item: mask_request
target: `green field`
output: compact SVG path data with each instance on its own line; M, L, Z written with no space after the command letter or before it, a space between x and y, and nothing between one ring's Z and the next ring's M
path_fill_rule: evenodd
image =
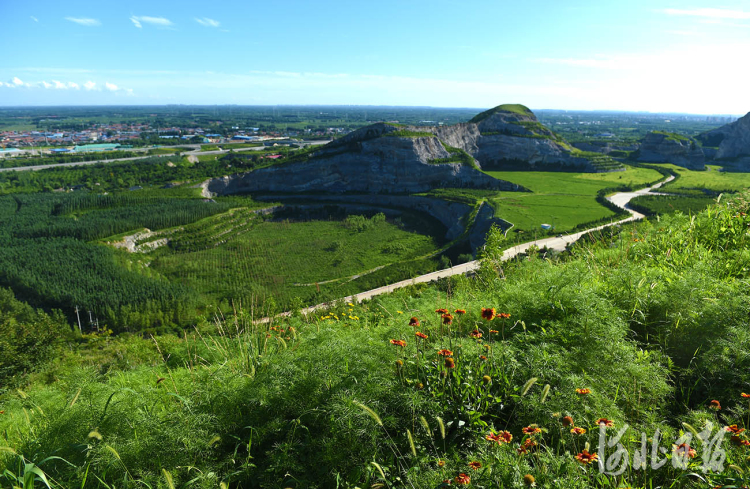
M496 178L519 184L529 189L532 193L503 192L487 198L497 215L514 224L516 229L527 232L539 230L542 223L554 225L556 232L567 232L581 224L607 218L615 214L597 202L596 195L599 190L623 185L632 186L639 186L659 180L662 176L659 172L645 168L627 167L626 172L598 173L532 172L493 171L485 172Z
M352 226L352 217L345 220L292 222L263 221L260 217L235 212L229 221L224 215L206 219L170 237L173 243L146 256L154 258L149 267L171 280L196 290L212 303L224 300L262 301L272 296L277 304L288 306L296 296L305 302L337 297L358 290L352 282L355 275L366 273L383 266L435 253L443 242L426 234L434 231L414 216L404 215L400 221L371 218L359 230Z
M722 167L714 165L707 165L708 170L704 171L697 171L691 170L671 164L654 164L654 165L670 169L678 174L679 178L675 181L665 185L663 190L668 191L703 189L710 190L716 192L737 192L750 188L750 173L726 172L720 171Z

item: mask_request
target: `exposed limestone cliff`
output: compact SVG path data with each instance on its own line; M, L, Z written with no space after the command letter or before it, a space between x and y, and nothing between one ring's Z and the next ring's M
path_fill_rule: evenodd
M701 170L705 168L705 156L701 148L694 141L689 138L675 134L663 132L651 132L644 137L639 150L638 161L644 162L665 163L670 163L687 168L692 169Z
M734 122L700 135L698 138L705 146L718 147L715 157L717 159L723 159L750 158L750 112L743 117Z

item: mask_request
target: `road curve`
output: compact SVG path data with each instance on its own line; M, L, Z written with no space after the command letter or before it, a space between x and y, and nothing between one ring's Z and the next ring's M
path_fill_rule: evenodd
M665 184L674 180L675 176L670 176L664 180L650 187L632 192L625 192L614 194L606 199L630 213L630 217L611 223L594 227L572 234L556 237L545 238L521 244L505 250L502 257L503 261L509 260L526 251L533 245L561 251L584 235L590 232L603 229L607 227L643 219L644 215L628 207L629 201L638 196L648 194ZM405 287L420 283L424 283L456 275L469 273L479 269L479 259L469 262L454 266L448 269L441 270L373 289L340 299L337 301L350 302L358 302ZM319 309L329 307L335 300L302 309L302 314L309 314ZM282 317L289 316L289 311L278 315ZM270 318L263 318L257 322L268 322Z

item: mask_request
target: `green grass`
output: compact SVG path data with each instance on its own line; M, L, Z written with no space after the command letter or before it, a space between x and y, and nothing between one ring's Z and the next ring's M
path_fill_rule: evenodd
M661 176L657 171L644 168L627 167L626 172L598 173L533 172L492 171L486 173L496 178L519 184L529 189L532 193L503 192L499 196L488 199L498 216L513 223L517 229L527 232L537 231L543 223L554 225L557 232L570 231L580 224L599 220L614 216L613 212L599 204L596 200L597 192L602 189L623 185L636 186L660 180Z
M407 138L430 137L436 137L434 133L423 131L416 131L403 129L382 134L383 137L402 137Z
M725 191L734 192L741 191L750 188L750 173L726 172L719 171L722 167L714 165L706 165L709 170L703 171L696 171L687 169L671 164L654 164L662 167L667 168L677 173L680 177L675 181L665 185L663 189L666 191L675 191L699 189L706 189L715 192L721 192Z
M641 212L647 215L660 215L678 212L694 214L703 210L710 205L716 202L715 198L708 196L676 195L646 195L639 196L630 201L630 206L635 210Z
M538 487L577 489L609 487L702 489L708 487L745 487L750 481L747 448L720 437L717 445L690 443L698 455L683 469L673 466L672 444L691 429L702 431L712 422L711 437L731 424L750 429L748 401L740 395L750 384L747 271L750 260L750 204L740 199L711 208L695 217L671 216L598 235L593 243L577 245L565 259L544 259L533 253L526 259L500 265L486 258L475 279L461 277L435 284L422 284L357 305L338 304L312 315L253 324L247 307L227 316L210 317L180 335L110 337L108 332L58 338L47 362L26 376L20 390L6 390L0 396L0 486L12 487L35 467L46 474L53 489L73 487L221 487L316 488L342 487L435 488L465 472L474 487L524 487L523 476L532 475ZM613 420L607 441L628 425L620 441L630 461L641 445L641 434L648 439L646 468L617 475L600 475L597 465L581 466L574 457L587 446L606 462L615 450L600 451L598 418ZM714 447L727 458L718 472L700 471ZM651 443L666 450L662 468L650 467ZM435 310L467 310L446 327ZM490 306L510 316L487 321L479 313ZM493 443L486 437L505 430L514 437L507 443ZM575 436L561 422L566 415L587 433ZM522 455L517 450L530 438L538 449ZM525 427L539 427L541 432L525 436ZM714 399L722 403L719 412L708 408ZM499 243L492 240L488 256L496 254ZM451 362L436 353L448 348ZM479 462L481 470L470 470L469 462ZM578 388L590 389L588 396L575 393ZM412 315L421 324L409 326Z
M528 116L533 115L533 112L526 106L519 104L502 104L479 114L469 121L471 123L478 123L486 119L499 112L508 112L523 116Z
M212 303L223 300L255 298L259 301L273 297L274 302L288 306L297 296L306 303L345 295L362 289L350 281L350 277L393 263L412 259L436 252L442 242L427 235L414 232L415 219L404 218L409 225L405 230L388 221L374 223L360 232L346 225L347 221L265 222L257 217L235 213L230 219L225 215L205 220L173 238L179 253L165 247L153 253L151 268L174 282L186 285L196 290Z
M672 132L662 131L656 130L658 131L653 131L653 133L662 135L666 136L666 140L687 143L691 141L688 137Z

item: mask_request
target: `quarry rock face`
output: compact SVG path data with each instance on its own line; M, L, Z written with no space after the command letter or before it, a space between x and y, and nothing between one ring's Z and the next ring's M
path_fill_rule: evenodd
M715 157L717 159L730 159L750 157L750 112L743 117L734 122L721 127L698 136L705 146L718 147Z
M206 185L208 191L221 195L234 193L255 192L316 192L341 193L350 192L380 194L415 193L443 187L485 189L513 191L525 190L518 185L495 179L469 166L458 163L432 164L432 160L449 158L451 156L436 137L373 137L369 139L354 138L338 141L330 147L326 146L319 154L305 162L283 164L257 170L246 174L210 180ZM360 130L365 136L370 128L364 128Z
M687 138L666 133L651 132L645 136L641 143L638 161L642 162L665 163L670 163L690 169L701 170L705 168L705 155L702 149L693 141Z

